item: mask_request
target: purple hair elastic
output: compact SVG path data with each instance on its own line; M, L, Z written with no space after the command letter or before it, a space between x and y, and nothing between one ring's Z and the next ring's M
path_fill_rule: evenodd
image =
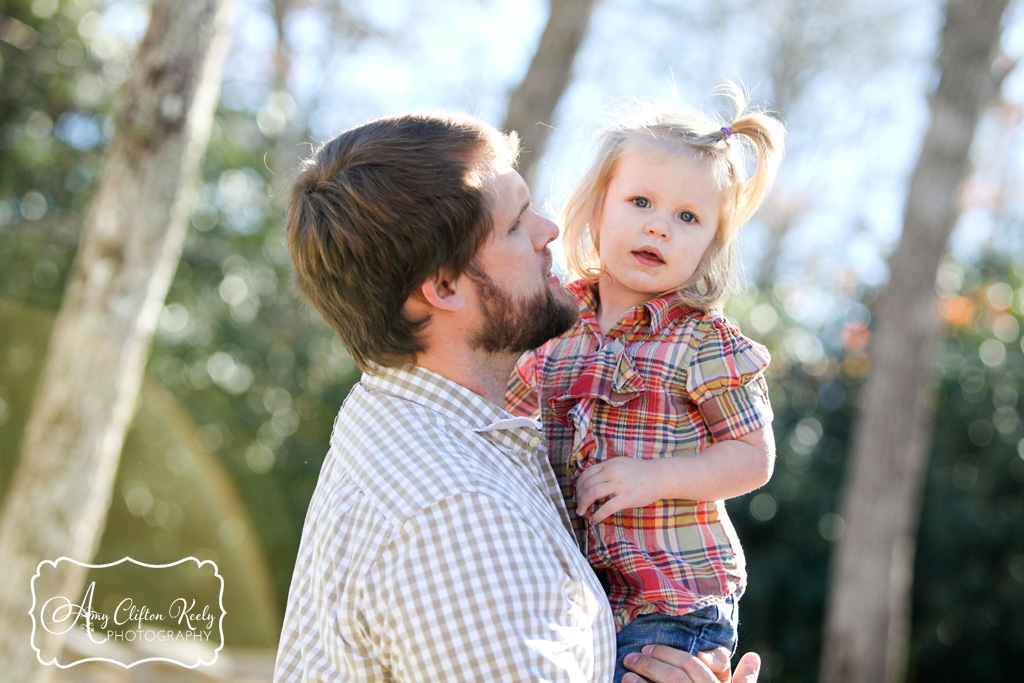
M727 138L732 136L732 130L728 127L723 127L719 130L724 133Z

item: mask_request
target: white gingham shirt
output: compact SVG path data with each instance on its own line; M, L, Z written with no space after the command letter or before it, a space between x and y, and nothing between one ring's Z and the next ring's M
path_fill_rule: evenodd
M542 435L535 420L513 416L468 389L421 368L365 374L347 398L335 422L330 445L307 515L290 590L275 670L275 681L562 681L606 683L611 677L615 652L615 632L604 591L575 544L557 483L546 459L536 453Z

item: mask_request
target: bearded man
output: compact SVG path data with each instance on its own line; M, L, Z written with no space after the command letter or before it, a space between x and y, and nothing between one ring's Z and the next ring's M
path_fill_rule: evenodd
M515 170L517 140L468 115L413 114L374 120L337 136L305 161L293 186L286 228L297 288L337 332L364 374L341 408L307 516L292 581L275 672L275 681L609 681L615 661L615 635L606 595L575 543L556 481L542 449L539 424L503 410L506 385L517 357L571 327L576 310L551 272L550 244L558 228L532 208L526 184ZM664 647L642 656L633 669L659 681L718 681L699 660Z

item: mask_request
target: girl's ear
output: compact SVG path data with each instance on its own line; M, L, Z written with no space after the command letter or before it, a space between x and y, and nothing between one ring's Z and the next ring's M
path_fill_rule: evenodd
M419 291L423 298L430 306L443 310L454 311L463 309L467 303L458 285L458 281L449 276L438 274L421 284Z

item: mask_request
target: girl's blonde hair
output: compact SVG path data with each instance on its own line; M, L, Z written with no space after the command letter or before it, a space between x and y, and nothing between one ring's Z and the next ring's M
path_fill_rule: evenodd
M570 273L595 285L604 271L599 257L600 243L597 228L604 199L619 160L626 150L653 153L667 159L680 154L691 154L706 161L714 179L723 196L719 225L714 238L693 276L678 289L685 303L706 310L722 304L733 286L738 230L757 212L768 193L784 154L785 127L777 118L762 110L748 110L749 100L746 90L734 83L727 83L716 90L731 102L735 110L731 121L725 122L691 109L658 110L648 104L638 107L599 133L594 158L573 190L560 214L559 222L564 231L564 248ZM755 165L752 173L748 174L747 164L752 161Z

